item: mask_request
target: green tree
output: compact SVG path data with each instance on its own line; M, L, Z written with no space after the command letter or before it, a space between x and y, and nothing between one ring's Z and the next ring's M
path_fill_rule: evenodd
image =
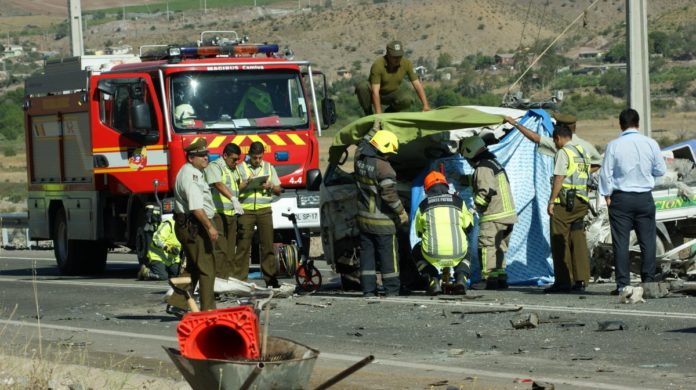
M627 61L627 55L625 43L618 43L611 47L609 51L605 54L604 59L606 62L615 63L621 63Z
M448 67L452 65L452 57L449 53L445 52L439 54L437 61L437 68L441 68Z
M606 92L613 96L622 98L626 96L627 83L626 74L622 71L615 69L610 69L603 74L600 78L600 84L605 88Z

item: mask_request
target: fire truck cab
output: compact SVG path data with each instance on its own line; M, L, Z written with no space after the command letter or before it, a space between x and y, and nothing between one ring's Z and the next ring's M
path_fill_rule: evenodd
M291 224L281 213L296 213L300 229L319 231L319 145L316 135L321 133L321 123L325 127L335 122L335 105L327 96L325 78L320 111L315 92L315 73L308 61L296 61L280 56L277 44L248 44L233 32L225 32L233 38L220 38L216 32L203 32L198 44L190 47L162 46L145 48L150 52L128 58L119 57L116 65L107 58L77 57L47 62L44 74L27 79L25 88L25 126L27 151L29 230L31 239L53 239L56 259L61 272L67 274L97 272L104 269L108 248L121 245L135 249L141 262L147 261L147 250L153 230L152 211L155 206L165 213L172 211L174 180L185 159L183 148L197 138L206 138L210 151L210 161L219 158L225 145L233 141L241 147L243 160L251 143L258 140L265 145L264 159L275 166L285 192L273 201L274 226L280 241L288 242L294 237Z

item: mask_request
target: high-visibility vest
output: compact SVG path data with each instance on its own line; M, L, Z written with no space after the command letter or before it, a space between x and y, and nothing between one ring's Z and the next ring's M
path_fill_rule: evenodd
M466 257L468 245L465 229L473 223L473 218L459 196L447 193L426 197L420 204L415 217L416 232L422 238L421 245L421 251L424 258L431 264L438 267L455 267Z
M248 187L239 192L239 199L243 209L246 210L254 210L271 207L272 195L270 190L267 190L260 187L253 189L249 189ZM247 162L243 162L237 166L241 181L247 180L252 177L253 173L251 168ZM256 176L259 177L264 176L268 176L268 180L272 181L272 168L270 163L262 160L259 172Z
M210 164L216 164L221 171L221 183L225 185L230 191L233 197L239 197L239 191L237 182L235 179L235 174L233 170L228 167L224 160L219 159ZM211 186L211 191L214 205L215 205L216 212L226 215L233 216L235 213L233 202L218 191L215 186Z
M247 111L248 105L253 105L260 114L265 115L271 114L273 111L273 107L271 97L268 91L254 86L251 86L245 93L236 110L235 111L235 118L244 118L248 116Z
M575 189L577 197L587 202L589 200L587 184L589 179L590 170L591 166L587 155L581 146L577 145L571 145L567 144L560 150L567 154L569 163L566 171L565 178L562 184L563 197L565 198L565 192L571 189ZM554 198L554 203L561 203L561 196Z
M179 253L181 250L181 245L176 236L174 229L174 221L170 219L162 221L155 232L151 243L149 246L148 257L150 262L159 261L163 262L166 266L170 266L174 263L180 263L180 256L172 254L171 249L176 249ZM169 251L165 251L165 247L171 250Z

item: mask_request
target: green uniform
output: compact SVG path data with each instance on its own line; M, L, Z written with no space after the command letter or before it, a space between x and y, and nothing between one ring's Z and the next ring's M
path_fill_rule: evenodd
M185 163L177 174L174 187L175 203L175 230L177 239L181 242L188 260L186 270L191 276L193 284L199 283L201 310L211 310L216 308L214 297L215 263L213 244L205 228L191 212L201 208L212 222L215 215L214 206L209 186L205 179L204 173L189 163ZM187 308L184 297L175 293L169 303L180 308ZM219 236L218 240L224 241L224 237Z
M406 76L411 82L418 79L417 75L410 60L402 57L400 64L396 70L392 72L387 71L387 63L385 57L380 57L375 60L371 67L368 80L356 84L356 93L359 103L366 115L371 115L373 111L371 95L371 85L376 84L380 84L380 97L382 106L388 106L388 110L382 110L385 112L401 112L409 110L413 103L413 98L408 92L400 88L402 82Z
M265 190L258 186L254 187L250 184L238 194L244 213L238 219L238 227L237 258L235 262L240 268L240 275L244 275L242 281L248 277L249 262L251 246L255 227L258 231L260 248L259 249L260 264L264 279L268 283L276 283L275 278L277 270L273 249L273 226L271 200L272 202L272 194L270 190ZM280 181L274 166L263 160L258 168L254 168L247 162L243 162L238 165L237 169L241 182L256 177L268 176L268 180L275 186L280 185Z
M209 164L205 171L205 175L211 191L213 201L217 215L215 219L216 224L216 228L225 238L226 247L223 250L227 256L220 259L216 256L216 269L218 276L225 279L231 276L242 280L246 279L247 275L242 273L244 268L236 263L236 255L237 231L238 217L235 210L233 201L227 198L218 191L213 184L218 183L222 183L229 189L232 194L233 198L238 198L239 194L238 183L238 175L236 169L230 169L222 158L219 158Z
M593 145L587 141L581 138L574 133L569 144L572 145L581 146L589 158L590 163L593 165L601 165L602 161L602 157ZM555 145L552 137L541 136L538 150L541 154L553 157L555 157L558 150Z
M507 174L502 166L490 152L486 151L477 157L474 164L473 189L474 203L480 216L479 225L478 249L482 275L484 278L505 275L505 256L514 224L517 222L516 212Z
M589 175L590 160L582 147L568 143L560 150L556 154L554 166L554 175L565 177L560 196L555 199L554 213L551 218L551 245L554 268L555 281L554 285L564 288L572 287L574 283L579 282L587 283L589 279L589 254L583 220L589 209L588 204L587 184ZM567 206L567 191L573 189L577 192L571 208Z
M396 174L392 167L383 157L379 155L371 144L364 142L357 149L355 158L354 169L359 192L357 221L361 236L360 274L362 287L365 294L371 294L376 292L376 268L380 269L383 285L388 294L395 294L399 292L400 284L396 239L396 229L395 220L405 210L396 192Z
M148 255L150 272L147 279L154 280L166 280L170 277L178 276L179 270L181 245L176 237L174 229L174 221L170 219L161 222L154 234L151 244L148 250Z

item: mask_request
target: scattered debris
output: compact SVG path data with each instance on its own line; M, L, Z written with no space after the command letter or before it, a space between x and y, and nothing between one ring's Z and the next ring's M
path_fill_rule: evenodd
M482 338L483 336L480 332L476 332L476 337L478 338Z
M347 335L352 336L358 337L362 337L363 335L362 333L358 332L352 333L348 332Z
M628 327L623 321L619 320L614 320L612 321L598 321L598 331L611 331L624 330L628 330Z
M515 319L509 321L514 329L524 329L537 328L539 323L538 314L534 313L529 313L529 314L520 318Z
M472 300L479 299L485 297L482 295L470 295L450 296L443 295L436 297L440 300L458 301L463 300Z
M643 289L643 297L650 299L657 299L662 298L668 296L670 292L666 283L652 282L648 282L646 283L642 283L641 286Z
M462 349L454 348L449 350L448 351L448 356L452 357L456 356L460 356L464 354L465 351Z
M525 354L530 352L527 350L521 349L523 348L517 348L519 349L515 352L512 353L515 354Z
M523 308L522 306L518 306L513 308L504 308L488 310L482 310L460 311L452 311L451 314L459 314L463 317L468 314L490 314L510 312L520 312Z
M585 325L585 323L579 322L562 322L558 324L561 328L580 327L584 327Z
M332 304L330 303L324 304L320 304L305 302L295 302L296 305L307 306L319 308L326 308Z
M595 371L597 372L612 373L616 371L608 369L602 368L600 368Z
M641 303L645 302L643 295L644 291L642 287L625 286L619 295L619 302L627 304L633 304L641 302Z
M532 384L532 390L555 390L555 385L551 383L540 381L534 381Z
M426 386L430 387L434 387L447 386L449 382L447 381L449 380L443 380L433 383L431 383Z
M666 368L677 367L677 365L676 364L668 363L658 363L656 364L648 364L640 365L641 368Z
M594 359L592 357L584 356L579 356L571 359L571 360L576 361L589 361Z

